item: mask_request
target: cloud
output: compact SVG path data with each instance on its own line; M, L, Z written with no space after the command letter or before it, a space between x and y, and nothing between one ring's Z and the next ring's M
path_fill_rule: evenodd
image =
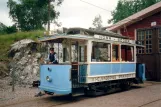
M58 21L62 22L62 26L65 27L83 27L88 28L92 26L92 21L93 21L95 16L99 14L102 16L103 24L103 26L107 26L107 20L111 18L111 13L109 12L113 10L114 10L117 4L118 0L83 0L83 1L91 3L107 10L110 10L108 11L106 11L104 10L91 5L83 2L80 0L64 0L64 1L61 6L56 8L60 13L60 18L59 16ZM0 0L0 22L4 23L6 25L12 25L13 23L11 19L10 17L9 19L9 9L7 7L7 1L9 0ZM51 28L53 28L53 26L51 23Z
M12 21L10 17L9 19L9 10L7 6L7 1L9 0L0 0L0 22L1 22L6 25L9 26L13 24L13 22Z
M64 0L63 4L57 9L60 11L60 15L59 19L62 23L62 26L69 27L78 27L76 26L88 28L92 26L92 22L93 22L95 16L99 14L102 16L103 24L103 26L107 26L108 25L107 22L108 19L111 19L111 11L114 10L117 4L118 0L83 0L84 2L83 2L80 0ZM88 2L105 9L109 11L106 11L97 7L91 5L86 3L85 2Z

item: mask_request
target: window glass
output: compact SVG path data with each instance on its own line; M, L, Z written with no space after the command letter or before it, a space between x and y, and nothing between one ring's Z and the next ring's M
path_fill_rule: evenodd
M87 53L86 46L79 46L79 61L82 62L86 62L87 60Z
M110 47L111 45L107 43L93 42L92 51L92 56L91 54L92 59L91 57L92 62L106 62L111 60L110 56L112 56L110 54L111 50L110 52L111 48Z
M69 62L69 48L63 48L63 62Z
M75 45L72 45L71 50L72 57L71 55L72 59L72 62L77 62L78 60L78 48L77 47L79 46Z
M151 49L152 45L151 40L152 30L145 30L149 33L146 34L146 51L147 55L149 53L151 53L152 47Z
M149 49L150 54L152 51L152 49Z
M130 61L134 61L134 47L133 46L121 45L121 61L125 62L123 61L127 62ZM140 51L142 50L138 50ZM142 52L140 52L140 53L141 53Z
M160 38L161 36L161 27L159 30L159 34L158 32Z
M144 41L142 41L141 44L144 45Z
M151 35L150 36L149 34L148 39L151 39Z
M137 52L140 54L148 54L152 52L152 29L147 29L138 31L140 33L137 33L137 40L141 42L141 45L144 45L146 47L144 48L137 49L139 50ZM140 35L142 38L139 38Z
M144 45L145 42L144 39L145 41L144 36L146 34L147 34L149 33L144 31L144 30L142 31L138 31L137 36L137 40L140 41L141 45ZM137 52L140 54L144 53L144 48L139 48Z
M112 47L112 60L115 61L119 61L119 45L117 45L113 44Z
M159 52L161 53L161 39L159 37L158 44L159 44ZM161 32L160 32L161 35ZM160 29L161 30L161 29ZM161 36L160 37L161 37Z
M159 43L161 43L161 40L159 40Z
M159 44L159 48L161 48L161 44Z

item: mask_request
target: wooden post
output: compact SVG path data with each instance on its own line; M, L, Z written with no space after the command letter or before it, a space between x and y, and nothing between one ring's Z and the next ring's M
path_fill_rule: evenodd
M13 68L12 75L12 92L16 91L15 90L15 70Z

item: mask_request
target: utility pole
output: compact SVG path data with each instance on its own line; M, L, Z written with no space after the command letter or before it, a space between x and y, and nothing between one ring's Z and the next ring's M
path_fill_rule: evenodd
M50 4L51 0L48 0L48 34L50 30Z

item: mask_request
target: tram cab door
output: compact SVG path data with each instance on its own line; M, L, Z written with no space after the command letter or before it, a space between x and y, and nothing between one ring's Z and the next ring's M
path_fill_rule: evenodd
M71 75L72 89L77 88L78 80L79 65L78 60L78 55L79 49L78 42L75 42L71 44L71 52L70 50L71 54Z
M86 46L84 42L86 41L83 42L75 42L75 43L71 45L71 75L72 87L72 91L75 92L75 88L77 91L77 89L82 88L83 85L79 82L80 71L80 67L82 64L83 62L84 64L87 55L86 54L86 49L87 51Z

